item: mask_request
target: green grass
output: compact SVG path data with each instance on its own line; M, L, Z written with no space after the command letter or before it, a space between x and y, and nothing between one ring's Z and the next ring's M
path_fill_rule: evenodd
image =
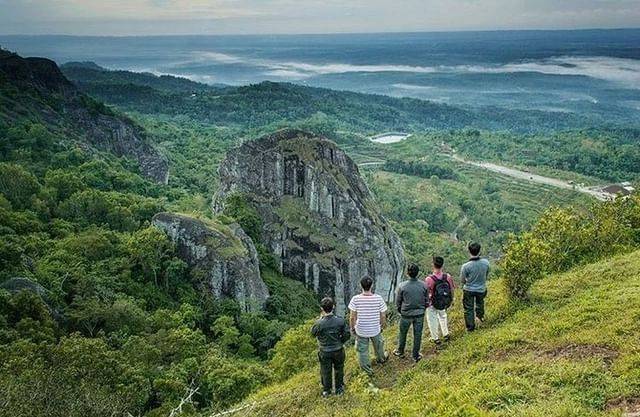
M368 388L366 379L357 368L353 348L348 348L346 396L324 400L319 397L320 387L316 369L305 370L283 383L267 387L248 399L245 407L234 415L272 416L531 416L620 416L624 410L610 406L625 400L632 402L640 397L640 251L591 265L536 282L528 304L516 306L507 302L499 281L493 281L488 298L488 320L478 332L466 335L462 327L460 300L451 308L452 343L444 350L436 354L427 342L423 348L424 360L414 367L409 361L392 358L389 363L377 368L374 383L379 389ZM395 347L396 327L392 325L385 333L388 351Z

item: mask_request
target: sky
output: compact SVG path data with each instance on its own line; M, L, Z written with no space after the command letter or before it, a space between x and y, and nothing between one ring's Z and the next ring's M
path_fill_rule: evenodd
M0 0L0 34L133 35L238 34L388 32L529 29L627 28L640 26L640 0Z

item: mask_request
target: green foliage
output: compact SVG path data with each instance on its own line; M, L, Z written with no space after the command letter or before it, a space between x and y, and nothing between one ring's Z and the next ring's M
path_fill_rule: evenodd
M262 221L256 210L249 201L247 196L240 193L235 193L225 198L223 215L224 214L234 219L243 229L252 240L257 243L261 243Z
M417 176L423 178L431 178L435 177L441 179L458 180L458 175L452 169L445 165L445 160L442 160L440 164L434 163L428 163L420 161L407 161L395 159L391 159L386 161L383 167L385 170L402 174Z
M309 290L300 282L283 276L272 269L268 268L261 268L261 276L269 290L270 296L267 301L266 310L270 316L289 323L296 323L303 319L316 315L318 302L315 294Z
M260 240L261 220L245 195L230 195L224 214L241 225L258 246L262 275L270 291L266 312L244 313L234 300L214 300L200 292L194 274L178 256L166 236L147 223L156 212L167 209L207 215L220 161L233 145L266 131L293 125L336 139L359 162L386 162L382 171L367 172L367 181L404 244L409 258L428 268L432 254L443 254L452 273L465 258L465 241L480 240L490 256L497 257L508 232L524 230L548 205L584 204L577 194L493 176L438 155L444 143L473 158L524 164L586 183L596 179L565 172L569 170L614 179L638 178L637 133L636 129L588 129L549 134L549 128L584 126L584 119L569 115L489 110L465 110L432 103L272 83L241 87L211 87L171 77L69 68L84 89L114 105L143 114L133 114L171 162L171 184L162 187L140 177L131 161L86 148L85 132L73 132L62 117L53 123L42 109L59 111L59 97L19 91L0 79L0 281L26 275L45 289L46 297L27 291L0 294L0 414L19 416L141 415L166 417L190 391L198 389L183 410L184 415L207 415L233 405L269 382L294 377L272 406L269 387L255 410L258 415L344 414L353 415L412 415L431 411L437 415L532 414L541 409L585 415L602 408L606 394L619 391L608 373L588 363L566 367L554 363L538 368L540 346L506 364L494 359L504 351L520 354L534 341L565 337L574 343L594 340L628 346L633 334L637 296L631 289L615 292L629 314L592 302L595 295L585 292L558 314L557 306L578 288L590 290L598 268L560 278L571 282L546 281L537 292L535 279L624 250L640 241L640 216L635 199L604 205L582 214L579 209L548 212L532 230L511 241L503 263L505 282L513 295L525 297L531 285L541 304L527 307L497 332L461 340L453 352L444 352L404 374L404 367L383 376L393 388L372 396L358 375L351 375L347 400L338 406L317 401L316 343L309 333L310 323L299 324L317 313L317 297L301 283L282 276ZM614 364L620 386L637 396L639 359L628 351ZM367 134L396 129L427 132L390 147L369 143ZM491 288L490 318L509 317L510 311L497 286ZM85 97L80 104L93 117L114 112L98 100ZM616 316L613 327L599 322L597 335L579 324ZM311 234L298 207L282 207L301 222L299 232ZM498 133L464 127L545 133L541 134ZM452 312L454 335L461 333L458 310ZM540 392L560 392L550 399L535 396ZM351 350L347 370L356 368Z
M19 165L14 164L0 163L0 191L9 202L17 209L23 209L33 207L33 200L35 196L40 190L40 185L36 177Z
M73 336L62 338L57 344L37 344L24 340L3 346L0 350L0 391L5 405L3 410L13 416L36 417L66 416L67 417L124 415L127 411L134 412L141 409L148 399L147 383L139 372L123 363L117 351L110 349L103 340Z
M278 380L283 380L299 372L309 368L317 364L317 359L316 355L317 347L317 343L309 331L313 322L309 321L287 332L274 348L273 352L273 356L270 362L270 366L274 372L274 377Z
M149 221L155 213L162 211L162 206L157 201L130 194L126 195L114 192L104 192L96 190L86 190L75 193L61 203L58 208L59 215L64 219L86 226L91 224L100 225L105 225L116 230L125 231L131 231L136 229L145 221Z
M587 212L580 212L570 208L563 209L555 208L548 210L533 227L531 231L512 238L505 248L505 255L501 262L505 284L512 297L518 299L525 299L532 283L546 275L567 270L576 265L592 262L632 248L639 243L640 229L640 199L636 196L626 199L618 199L613 202L601 203L594 206Z

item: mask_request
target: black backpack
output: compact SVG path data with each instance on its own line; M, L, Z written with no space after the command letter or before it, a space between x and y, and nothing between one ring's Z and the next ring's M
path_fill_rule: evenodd
M432 298L432 304L434 308L438 310L442 310L446 309L452 305L453 299L452 289L448 281L448 275L443 273L441 279L437 279L435 275L431 275L435 285L434 286Z

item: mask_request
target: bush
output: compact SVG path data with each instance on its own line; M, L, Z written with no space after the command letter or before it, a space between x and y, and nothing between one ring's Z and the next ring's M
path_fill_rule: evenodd
M545 275L565 271L577 265L593 262L599 259L630 250L640 241L640 198L635 196L631 198L596 204L588 212L580 212L572 208L563 209L555 208L547 210L531 230L518 236L512 236L505 249L505 255L501 261L504 282L511 297L515 299L523 299L527 297L528 290L533 283Z
M283 337L276 345L273 350L274 354L270 362L270 365L274 372L274 377L278 380L283 380L305 369L311 368L317 361L315 353L317 346L315 339L312 336L310 330L313 323L311 320L305 323L287 331Z

